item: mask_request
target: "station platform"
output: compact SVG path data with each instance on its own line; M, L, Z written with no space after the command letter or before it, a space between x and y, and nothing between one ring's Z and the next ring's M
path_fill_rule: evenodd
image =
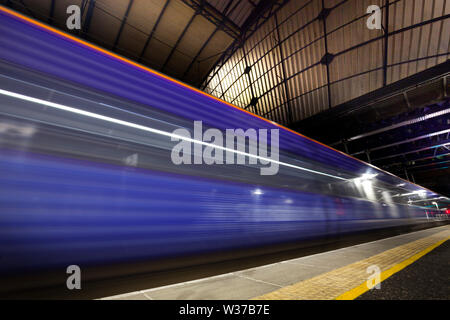
M173 300L177 299L188 300L308 300L395 299L450 299L450 241L450 225L445 225L339 249L220 275L171 285L101 298L107 300ZM379 283L379 288L368 289Z

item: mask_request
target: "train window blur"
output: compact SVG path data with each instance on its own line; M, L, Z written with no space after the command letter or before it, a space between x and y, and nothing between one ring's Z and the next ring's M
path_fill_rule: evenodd
M194 129L192 122L157 109L93 92L46 78L5 64L3 69L16 76L7 75L5 71L0 77L2 88L0 95L2 102L2 145L11 148L106 162L126 166L131 166L164 171L236 181L281 188L362 199L389 206L405 204L413 205L413 201L426 197L426 190L411 192L396 185L389 185L377 179L378 174L364 174L360 176L284 150L280 151L280 161L310 170L306 171L281 166L279 174L269 178L258 175L257 165L213 165L177 166L170 162L170 151L175 144L166 137L128 125L113 123L107 120L97 118L96 115L109 117L163 131L169 133L178 128ZM87 111L93 115L88 115L58 108L58 105L80 111ZM49 107L46 102L55 104L57 107ZM32 102L29 98L40 99ZM21 96L11 96L16 93Z
M424 200L437 199L439 195L309 139L269 121L259 118L172 80L60 36L32 26L6 14L0 14L0 42L0 211L0 255L9 257L0 266L0 273L15 273L29 270L48 269L70 265L73 260L80 264L93 265L157 259L291 242L401 225L430 218L438 209L423 206ZM177 142L172 141L170 133L182 127L193 133L195 120L203 121L204 129L278 129L280 133L279 173L269 177L260 174L261 164L209 165L176 165L171 160L171 151Z

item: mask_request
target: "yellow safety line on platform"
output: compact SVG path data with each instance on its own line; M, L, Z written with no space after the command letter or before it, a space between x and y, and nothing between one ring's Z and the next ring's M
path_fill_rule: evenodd
M449 237L436 243L430 246L426 249L387 270L382 272L380 276L380 282L385 280L394 274L400 271L425 255L448 240L450 239ZM347 292L336 298L336 300L353 300L355 299L369 290L366 281L359 286Z
M381 282L403 269L431 251L446 241L450 239L450 228L438 233L397 247L357 262L331 271L286 287L282 288L270 293L254 298L256 300L351 300L356 298L369 290L368 285L368 280L373 274L367 272L367 268L373 266L377 266L381 272L379 279Z

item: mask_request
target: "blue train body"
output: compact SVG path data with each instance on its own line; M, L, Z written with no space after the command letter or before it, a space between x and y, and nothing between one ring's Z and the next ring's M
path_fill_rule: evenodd
M314 188L333 188L322 182L301 186L302 179L293 178L287 187L281 182L260 179L254 183L249 179L228 178L222 175L196 176L189 172L136 167L104 162L100 159L72 157L69 152L48 152L39 149L32 137L20 147L15 148L12 136L0 132L0 272L4 274L64 267L71 264L94 265L165 258L299 241L333 235L400 225L426 217L424 209L403 203L385 203L359 197L316 192ZM259 118L137 66L0 11L0 59L2 63L28 69L50 79L58 79L80 88L118 97L124 101L131 101L182 119L201 120L207 125L221 129L236 128L280 129L280 150L293 158L298 157L316 166L341 171L356 179L368 172L376 176L377 184L395 187L400 184L404 193L414 193L420 188L369 165ZM31 117L14 115L4 106L15 101L2 96L1 117L5 123L31 124L40 131L44 124ZM5 89L9 80L5 75L1 89ZM18 90L19 86L12 86L7 90Z

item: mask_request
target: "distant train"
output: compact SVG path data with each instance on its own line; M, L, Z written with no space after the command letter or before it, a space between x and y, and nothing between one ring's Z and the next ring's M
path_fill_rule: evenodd
M151 70L1 7L0 16L0 273L3 277L52 270L64 270L68 265L93 266L166 259L291 243L343 234L404 225L429 218L435 211L416 206L415 200L440 196L434 193L229 104ZM215 143L200 143L194 133L195 121L202 121L205 130L210 129L225 133L227 129L242 129L241 149L220 148L212 151L221 151L233 157L243 156L245 162L232 164L208 163L176 164L171 158L174 148L184 138L176 133L181 129L193 134L185 139L202 153ZM248 134L252 130L266 130L267 153L251 153L252 143L261 144ZM261 168L270 166L271 162L276 163L279 171L272 175L261 175ZM278 136L277 150L271 142L275 131ZM279 149L276 159L270 156Z

